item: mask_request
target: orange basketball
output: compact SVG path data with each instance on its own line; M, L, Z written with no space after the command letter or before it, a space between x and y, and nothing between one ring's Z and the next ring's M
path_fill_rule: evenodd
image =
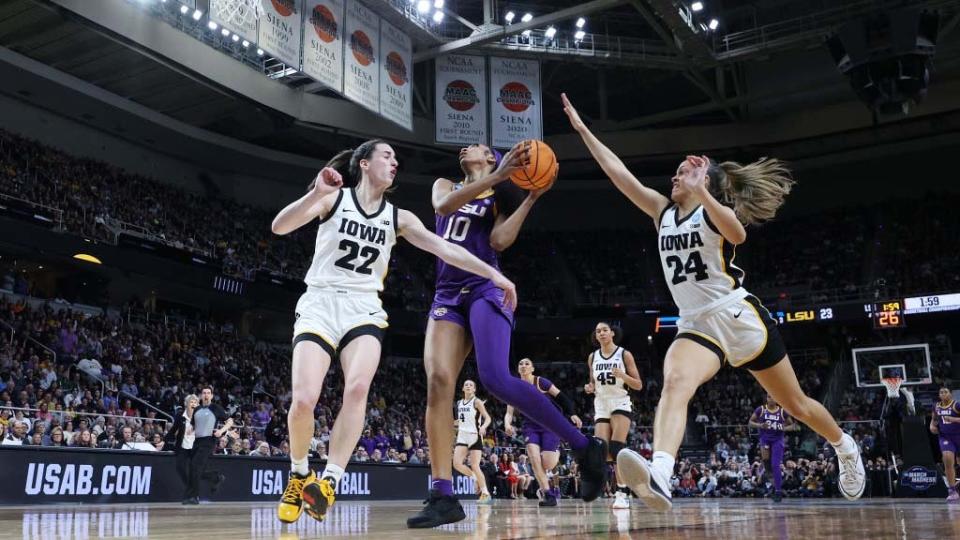
M539 140L526 140L518 143L517 148L527 147L529 154L529 164L524 168L513 172L510 178L513 183L525 190L533 190L547 187L555 181L558 171L558 163L554 152L547 144Z

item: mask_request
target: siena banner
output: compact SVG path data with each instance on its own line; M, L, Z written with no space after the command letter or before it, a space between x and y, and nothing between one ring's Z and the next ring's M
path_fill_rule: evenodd
M385 21L381 21L380 30L380 111L381 115L409 130L413 130L412 121L412 103L411 80L413 75L412 52L412 44L410 38L398 29Z
M541 89L540 84L540 61L512 58L490 57L490 73L492 145L497 148L509 148L521 141L529 139L542 139Z
M306 0L303 30L303 73L339 93L343 93L343 42L344 0Z
M260 0L262 9L259 20L258 45L265 51L285 64L299 70L300 66L301 24L303 9L302 0Z
M357 0L348 0L346 5L345 34L346 47L344 51L345 67L344 95L349 99L376 113L380 114L379 99L379 74L378 63L380 18Z
M461 145L480 144L488 144L486 84L486 61L484 57L464 55L448 55L436 58L436 128L435 139L437 143Z

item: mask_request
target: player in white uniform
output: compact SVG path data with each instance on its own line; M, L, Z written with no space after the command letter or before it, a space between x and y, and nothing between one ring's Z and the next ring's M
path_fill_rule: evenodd
M761 385L789 414L829 440L838 453L840 490L847 499L859 499L866 485L863 465L856 442L841 430L828 411L818 402L803 394L775 323L767 310L742 287L743 272L732 264L735 246L746 241L745 224L757 224L772 219L793 185L789 172L777 159L764 159L745 165L732 162L717 163L702 156L687 156L674 174L670 199L640 183L617 156L591 133L564 94L564 111L596 160L617 188L652 219L659 232L658 244L665 277L674 300L680 310L679 333L665 356L664 382L654 424L654 455L652 464L630 449L621 450L617 457L618 469L631 489L651 508L668 511L672 506L669 482L686 424L688 404L698 387L715 376L725 360L735 367L746 367Z
M598 348L588 356L587 362L591 378L584 388L585 392L594 394L595 417L595 435L608 443L609 452L608 461L613 461L621 449L625 448L631 422L632 404L627 387L637 391L642 389L643 384L632 353L617 345L617 340L621 333L619 329L606 322L598 322L591 337L592 343ZM617 491L612 506L613 510L629 508L630 492L617 473Z
M370 140L350 152L341 152L319 173L308 193L282 210L273 221L272 230L277 235L287 234L318 218L319 222L314 258L305 278L307 290L297 303L293 343L292 396L288 417L291 469L288 485L278 506L278 519L295 523L303 510L320 521L334 501L334 491L364 426L368 389L379 363L382 336L388 322L379 297L397 236L453 265L488 278L505 291L504 303L513 306L516 302L515 286L500 273L459 246L445 241L426 229L414 213L394 207L385 197L385 192L393 183L399 165L392 147L381 140ZM342 405L331 432L328 463L319 480L309 468L307 457L314 421L313 409L318 401L330 363L339 356L344 380ZM352 187L343 186L346 177Z
M483 504L493 503L485 482L485 478L480 466L483 444L482 440L492 420L485 407L484 402L476 398L476 385L473 381L468 379L462 385L463 399L457 402L457 415L455 419L455 424L457 428L457 437L453 457L453 467L464 476L473 476L479 493L478 503ZM464 459L469 457L469 467L464 465Z

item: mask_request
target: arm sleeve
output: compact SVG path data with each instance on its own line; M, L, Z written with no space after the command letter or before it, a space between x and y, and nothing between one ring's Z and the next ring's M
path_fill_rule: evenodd
M563 411L565 415L570 416L576 414L574 403L572 399L561 391L554 397L560 406Z

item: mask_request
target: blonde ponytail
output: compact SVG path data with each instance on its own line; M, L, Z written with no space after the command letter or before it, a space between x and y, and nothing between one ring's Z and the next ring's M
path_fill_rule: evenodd
M777 159L770 159L765 157L746 165L735 162L725 162L710 167L711 181L717 180L717 185L713 186L719 193L721 202L733 205L734 210L739 220L745 224L758 224L772 219L795 183L789 170L784 163Z

